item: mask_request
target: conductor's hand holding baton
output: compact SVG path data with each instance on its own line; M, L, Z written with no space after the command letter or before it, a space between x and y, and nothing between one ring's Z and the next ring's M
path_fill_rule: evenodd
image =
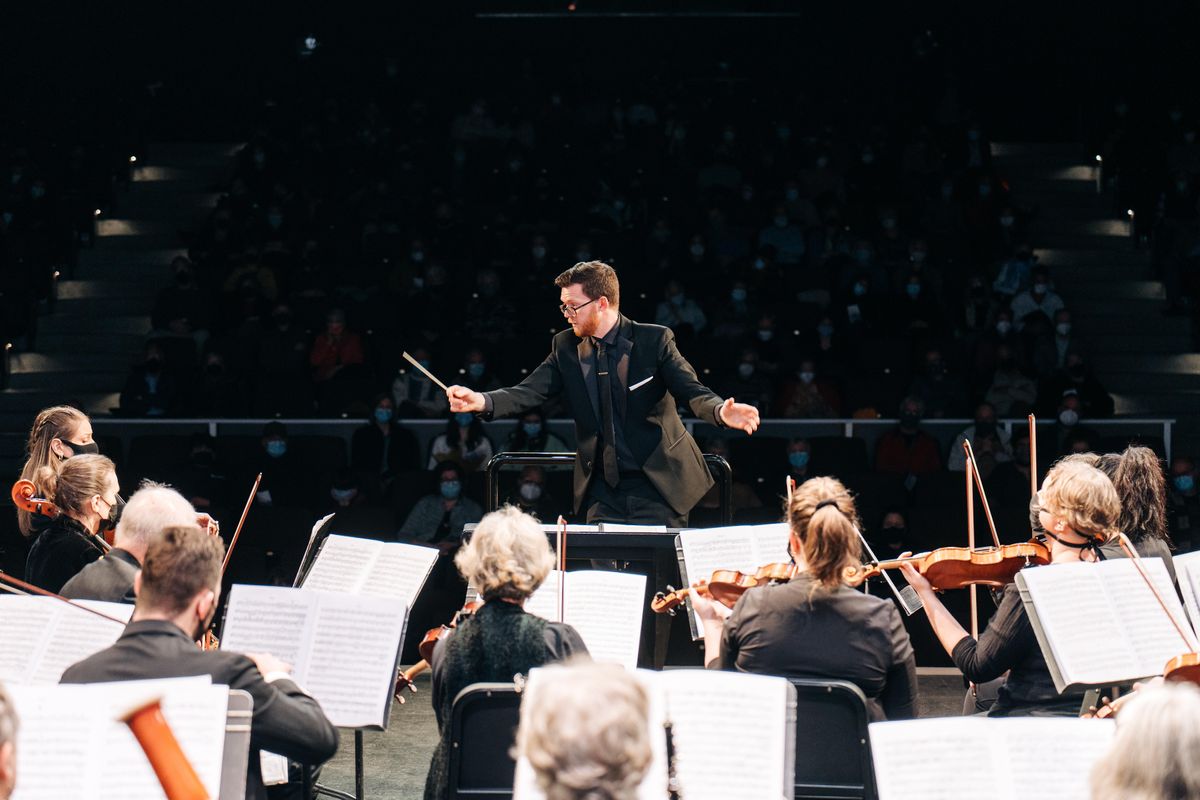
M466 387L458 385L452 385L446 388L446 393L450 406L450 411L454 413L471 412L479 413L485 411L485 400L483 394L474 391Z

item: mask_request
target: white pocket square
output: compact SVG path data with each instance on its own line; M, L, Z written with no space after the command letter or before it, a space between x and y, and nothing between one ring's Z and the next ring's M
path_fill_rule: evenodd
M629 391L631 392L639 388L654 379L654 375L648 377L629 387Z

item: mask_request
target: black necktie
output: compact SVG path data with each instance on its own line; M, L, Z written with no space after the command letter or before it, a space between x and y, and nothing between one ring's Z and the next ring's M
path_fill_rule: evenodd
M613 488L619 483L619 472L617 460L615 437L615 427L608 357L605 342L596 339L597 365L597 385L599 396L604 445L602 455L604 479Z

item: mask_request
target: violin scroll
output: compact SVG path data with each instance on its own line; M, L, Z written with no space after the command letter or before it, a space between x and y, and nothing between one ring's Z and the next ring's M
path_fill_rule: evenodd
M37 488L33 482L22 478L14 483L11 490L11 497L14 504L17 508L36 516L44 516L52 519L59 516L60 511L50 500L36 496L38 492Z

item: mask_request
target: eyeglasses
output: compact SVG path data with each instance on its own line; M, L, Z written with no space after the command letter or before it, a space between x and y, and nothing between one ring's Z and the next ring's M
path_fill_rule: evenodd
M559 307L561 313L568 317L574 317L578 314L579 310L597 301L600 298L595 298L583 304L574 307L566 304L560 304Z

